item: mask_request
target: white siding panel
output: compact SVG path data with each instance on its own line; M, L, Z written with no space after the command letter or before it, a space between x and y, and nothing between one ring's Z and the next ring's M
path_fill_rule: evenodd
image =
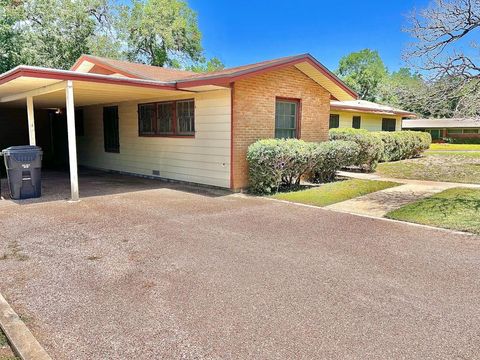
M153 175L152 171L159 171L161 177L223 187L230 187L231 98L229 89L195 94L184 94L176 98L195 98L195 118L196 132L194 138L141 137L138 134L138 102L125 102L111 105L119 105L120 154L108 153L104 152L103 135L103 106L93 106L84 108L84 122L85 136L78 137L78 148L79 164L102 169L128 172L146 175ZM175 98L170 97L162 99L152 99L146 102L170 100Z

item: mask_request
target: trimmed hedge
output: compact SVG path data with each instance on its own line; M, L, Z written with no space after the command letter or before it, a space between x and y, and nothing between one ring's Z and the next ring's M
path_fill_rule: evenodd
M358 155L359 151L358 145L352 142L338 141L319 143L310 142L294 139L264 139L250 145L247 152L247 158L249 165L250 190L255 193L266 194L277 192L281 188L291 189L299 185L302 177L307 175L315 181L320 182L333 181L336 171L343 167L351 165L354 160Z
M378 132L374 133L384 142L384 151L381 160L382 162L395 161L412 158L420 155L424 151L428 149L431 143L431 135L425 132L407 131L398 131L394 132Z
M313 167L310 174L310 180L313 182L320 183L331 182L335 180L335 176L337 171L345 167L350 166L356 162L356 159L359 155L360 151L360 147L356 142L337 140L335 141L324 142L318 144L316 157L317 161Z
M367 171L374 171L380 161L384 155L384 143L376 134L363 129L341 128L336 128L329 131L330 140L337 140L352 141L358 144L359 148L359 154L352 165L360 167Z
M447 143L456 144L480 144L480 137L461 137L455 138L451 137L449 138L445 138L445 139Z

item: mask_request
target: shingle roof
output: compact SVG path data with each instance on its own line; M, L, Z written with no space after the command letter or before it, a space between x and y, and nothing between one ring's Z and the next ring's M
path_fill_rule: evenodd
M100 57L88 55L84 55L79 60L83 59L88 61L89 57L97 62L122 71L139 78L152 80L165 81L175 81L196 75L197 73L190 71L181 70L149 65Z
M360 112L363 111L381 114L391 115L415 116L414 113L396 108L386 105L376 103L364 100L339 101L333 100L331 102L331 109L335 109L349 111L356 111Z
M410 119L402 121L402 127L405 128L468 128L480 128L480 118L444 118L442 119Z

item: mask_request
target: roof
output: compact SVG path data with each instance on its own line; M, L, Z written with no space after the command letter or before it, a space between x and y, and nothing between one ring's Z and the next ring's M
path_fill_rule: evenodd
M385 115L399 115L411 117L417 116L414 113L396 108L386 105L376 103L364 100L355 100L341 101L331 100L331 109L335 109L339 110L355 112L362 112L375 113Z
M418 128L476 128L480 127L480 118L445 118L441 119L410 119L402 121L402 128L411 128L409 129Z
M180 90L195 87L210 86L214 85L223 86L227 86L231 83L242 78L278 68L288 66L295 66L319 83L322 86L327 87L333 84L336 88L327 89L333 96L343 99L353 99L359 96L324 66L309 54L302 54L300 55L290 56L261 62L237 67L229 68L207 73L196 73L188 71L166 68L98 57L89 55L82 55L73 66L71 70L78 71L84 62L87 62L104 67L115 73L125 76L145 79L175 82ZM315 79L318 73L322 74L323 78L319 82L319 78ZM330 84L321 83L326 81Z
M82 55L71 68L73 71L77 69L83 61L88 61L96 64L100 64L112 70L117 71L119 70L121 74L132 77L153 80L164 81L166 82L178 80L186 78L196 74L195 72L162 67L143 64L95 56L89 55Z

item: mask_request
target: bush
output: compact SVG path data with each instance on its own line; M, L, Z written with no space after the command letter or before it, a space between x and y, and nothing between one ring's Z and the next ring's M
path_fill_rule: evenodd
M334 181L336 171L346 166L352 165L359 153L359 147L356 143L347 141L336 141L317 143L293 139L268 139L260 140L248 147L247 158L249 165L250 190L255 193L266 194L277 192L281 188L290 189L299 185L302 176L307 175L313 180L319 182Z
M317 145L315 157L316 161L311 171L310 176L311 181L319 183L331 182L335 180L336 172L342 168L353 165L360 153L360 146L356 143L351 141L333 140L335 141L324 142Z
M456 144L480 144L480 137L456 137L454 138L445 138L445 140L447 143Z
M431 143L431 138L430 134L424 132L406 131L399 131L397 132L377 132L375 133L382 141L384 145L384 151L380 161L395 161L415 157L419 155L424 151L428 149Z
M376 167L383 156L384 152L384 144L377 134L368 131L363 129L341 128L337 128L335 129L331 129L329 133L330 140L335 140L354 141L359 147L359 152L355 162L352 165L358 166L368 171L373 171Z
M301 176L313 167L315 143L308 143L301 140L291 139L267 139L260 140L249 146L247 153L247 160L249 164L250 190L255 193L269 193L276 192L282 185L288 187L299 184Z

